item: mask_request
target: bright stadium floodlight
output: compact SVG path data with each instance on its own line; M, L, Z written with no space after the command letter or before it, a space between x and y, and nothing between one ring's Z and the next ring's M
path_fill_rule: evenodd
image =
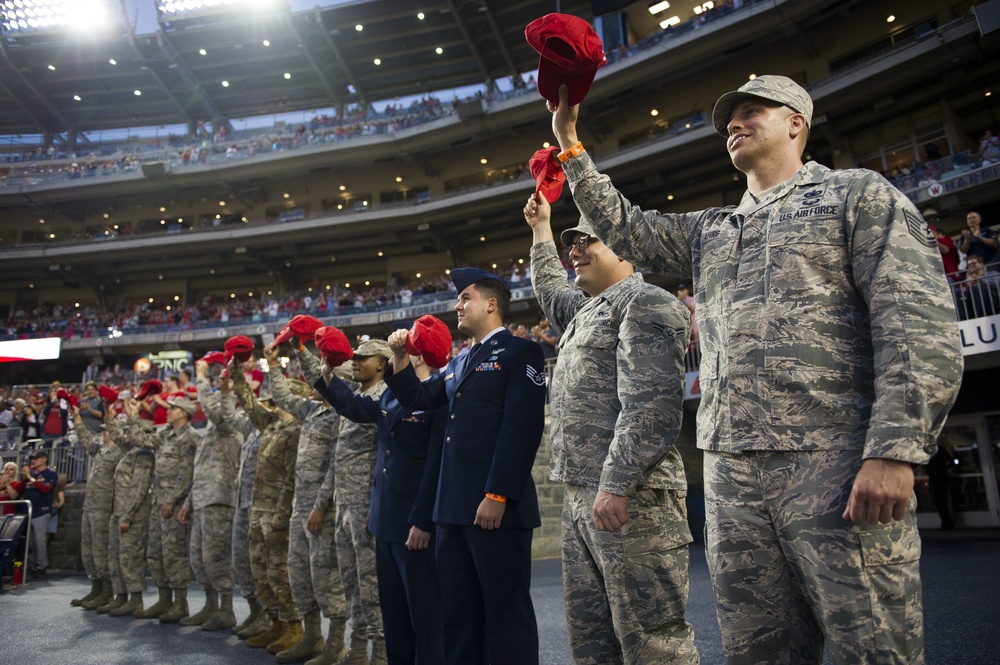
M47 32L69 30L80 33L91 34L103 32L116 22L120 21L120 5L113 0L1 0L0 5L0 31L4 34L25 34L35 32Z
M161 20L168 20L188 15L205 14L213 14L230 10L264 10L273 8L278 4L278 0L158 0L156 4L158 14Z

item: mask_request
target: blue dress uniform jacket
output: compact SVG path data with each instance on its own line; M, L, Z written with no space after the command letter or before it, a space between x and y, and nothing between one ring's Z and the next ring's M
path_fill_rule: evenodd
M443 409L428 411L412 411L402 406L391 391L384 391L377 402L368 396L355 393L337 377L333 377L328 387L321 378L313 386L341 415L355 422L377 424L377 457L373 482L368 527L376 539L405 544L411 525L428 532L433 530L433 508L437 489L446 414Z
M411 366L396 375L387 374L383 379L401 403L412 409L448 408L434 518L437 525L436 557L440 577L445 640L443 661L448 665L474 665L499 664L536 665L538 661L537 624L530 595L532 529L541 523L531 470L544 427L545 381L542 350L537 343L515 337L505 330L495 333L479 349L452 361L440 375L421 384ZM508 498L499 529L488 530L474 525L476 513L487 492Z
M321 377L313 386L344 418L361 423L377 423L377 457L371 493L368 527L376 539L376 564L380 604L389 662L402 664L425 663L432 665L443 661L443 635L441 598L433 544L424 550L410 550L405 547L411 525L427 532L434 531L432 516L440 468L442 442L446 415L444 409L429 411L412 411L402 406L390 390L384 390L377 401L368 395L356 393L334 376L328 386Z
M411 366L395 375L388 368L383 379L402 405L415 409L433 409L448 406L448 417L444 438L440 479L434 511L434 522L458 525L473 525L477 509L487 492L508 498L501 527L534 528L541 525L536 493L531 471L544 428L545 379L543 353L538 343L513 336L505 329L491 337L475 352L452 360L439 375L421 384Z

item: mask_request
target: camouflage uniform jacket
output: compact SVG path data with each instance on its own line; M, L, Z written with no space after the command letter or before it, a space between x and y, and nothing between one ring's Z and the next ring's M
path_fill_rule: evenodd
M294 504L297 511L307 514L314 508L325 513L332 507L332 488L323 500L319 499L320 490L327 475L341 426L341 417L325 403L301 397L292 393L287 380L280 371L272 371L269 375L272 394L277 405L295 416L302 423L297 453L294 494ZM308 351L295 351L299 364L310 385L320 377L318 364L314 356Z
M261 442L258 450L256 467L252 490L251 509L272 512L272 526L281 529L287 529L292 513L297 444L300 433L300 423L295 418L284 422L279 415L264 409L240 372L233 377L233 386L247 416L261 432Z
M89 468L83 510L88 511L111 511L113 502L115 468L125 453L120 445L108 446L98 439L85 427L78 427L77 432L78 440L91 458Z
M343 418L334 456L335 482L335 500L337 505L356 506L365 506L369 504L375 463L377 455L377 425L356 423ZM378 402L387 385L381 380L366 391L360 393Z
M570 287L553 241L535 244L530 251L534 291L549 321L563 333L551 387L550 476L552 480L591 487L626 497L643 488L682 489L687 488L682 459L673 444L680 431L684 393L684 362L690 330L690 314L685 305L665 290L645 282L636 272L591 298Z
M187 501L188 510L214 505L235 507L237 502L237 479L243 435L228 421L222 418L222 401L228 401L235 404L236 396L232 394L213 393L208 378L199 378L197 382L198 398L209 422L195 454L192 488Z
M697 426L700 449L732 452L749 451L860 450L864 458L879 457L923 464L936 448L936 438L960 386L962 363L954 311L934 239L912 203L878 174L862 169L833 171L811 161L759 201L747 191L739 205L682 214L645 213L625 199L584 153L563 164L577 205L604 242L620 256L640 267L666 274L693 276L702 350L700 385L702 394Z
M153 500L158 506L164 503L179 507L183 504L191 490L195 452L202 436L188 423L177 429L167 426L154 431L148 421L141 420L138 416L131 416L128 421L130 436L135 444L156 450L156 464L153 485Z
M220 401L220 417L225 421L231 424L243 437L240 453L237 494L238 498L238 509L249 509L251 505L253 480L256 472L257 456L260 444L262 433L237 405L239 399Z
M153 448L140 445L134 445L126 440L127 436L120 423L116 422L114 428L109 424L109 430L116 445L124 453L115 468L112 513L130 525L148 518L151 495L150 491L155 469L155 454Z

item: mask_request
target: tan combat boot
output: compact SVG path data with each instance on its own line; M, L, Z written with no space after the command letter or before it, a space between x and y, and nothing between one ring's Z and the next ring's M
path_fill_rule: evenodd
M100 579L101 590L98 596L81 604L84 610L95 610L104 605L108 604L111 600L113 596L111 579Z
M188 626L203 625L218 609L218 595L215 589L206 585L204 588L206 600L203 608L193 615L180 620L181 625Z
M125 605L128 601L128 594L124 593L115 596L107 603L97 608L98 613L103 614L108 614L113 610Z
M285 629L275 640L268 644L267 648L269 653L274 654L290 649L298 643L303 637L303 629L301 620L297 620L292 622L287 622Z
M127 602L116 608L111 609L109 613L113 617L129 616L133 616L138 612L142 611L143 607L143 596L141 591L131 593Z
M187 588L176 588L174 591L174 601L168 610L159 616L160 623L174 623L190 615L187 599Z
M91 588L89 593L80 598L72 599L70 604L75 607L82 606L84 602L90 601L100 595L102 587L101 581L95 578L91 583Z
M279 651L276 655L276 661L280 664L285 664L298 662L315 657L322 653L325 643L321 628L321 616L319 610L314 610L303 616L304 631L301 640L289 649Z
M232 592L220 592L220 604L218 610L206 621L201 625L201 629L207 631L213 631L231 628L236 625L236 620L232 603Z
M147 608L136 612L135 617L141 619L150 619L157 618L163 613L170 609L172 605L172 589L169 587L162 587L158 589L159 596L156 603Z
M238 634L249 627L262 615L262 609L255 595L250 595L244 596L250 608L250 614L239 624L233 627L232 630L233 634Z
M285 632L288 624L280 619L272 619L271 625L268 629L257 635L246 640L249 647L256 648L265 648L272 642Z

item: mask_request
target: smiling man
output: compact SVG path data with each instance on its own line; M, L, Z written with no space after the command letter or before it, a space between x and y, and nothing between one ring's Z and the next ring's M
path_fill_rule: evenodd
M595 166L576 135L578 110L561 94L559 104L548 103L563 165L577 206L598 237L626 261L661 274L693 275L702 349L697 444L705 451L706 541L724 647L730 663L821 662L826 640L836 663L914 663L923 661L922 610L919 571L920 540L916 529L913 465L927 462L961 381L962 364L953 308L933 236L912 203L877 173L861 169L835 170L802 161L814 105L805 89L784 76L764 75L720 97L712 117L735 166L747 176L747 190L740 204L675 215L641 210L631 204Z
M436 523L436 553L441 589L444 629L444 662L448 665L516 664L535 665L539 662L537 624L530 593L532 529L541 525L536 492L531 470L544 428L545 375L543 355L538 343L512 335L503 325L510 301L509 282L477 268L461 268L450 271L458 293L456 310L459 331L476 342L467 354L451 361L441 374L421 383L406 353L407 330L397 330L388 337L394 363L385 380L401 405L414 411L448 407L439 482L433 518Z
M551 388L550 479L565 483L562 520L563 583L570 643L576 662L611 665L699 663L692 626L685 619L688 585L690 531L685 506L687 484L681 456L673 445L681 429L685 360L691 320L686 306L669 293L645 281L632 267L596 238L585 220L560 235L575 269L575 282L588 296L569 287L550 226L551 208L543 195L533 194L522 212L532 230L531 267L533 286L543 311L563 336Z

